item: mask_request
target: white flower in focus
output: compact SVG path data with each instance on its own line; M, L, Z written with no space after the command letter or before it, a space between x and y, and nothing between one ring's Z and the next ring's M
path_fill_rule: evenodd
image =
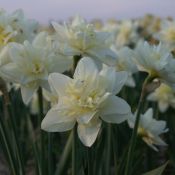
M126 85L130 87L135 87L135 81L133 77L132 78L132 74L137 72L138 70L136 65L134 61L134 54L132 50L126 47L124 47L118 50L113 47L112 50L115 51L118 56L117 58L116 65L116 71L126 71L128 74L128 78L126 82Z
M160 135L168 131L168 129L166 129L166 122L161 120L155 120L153 117L153 109L151 108L149 108L145 113L140 116L140 118L138 130L138 135L140 135L142 137L143 141L147 143L150 147L156 151L158 151L159 150L155 147L158 146L167 146L167 145L160 137ZM128 121L130 127L133 128L134 128L134 124L136 119L136 114L135 116L133 115Z
M55 42L58 42L63 45L63 53L70 56L81 55L82 57L85 56L89 56L103 62L104 63L108 65L115 65L115 60L116 56L114 52L109 48L110 46L106 40L110 37L110 33L106 32L104 32L96 31L94 26L92 24L88 24L84 19L78 16L73 19L72 23L64 24L64 26L59 24L55 22L51 22L53 26L56 31Z
M149 95L147 99L151 101L157 101L158 103L159 110L162 112L165 112L168 108L170 106L174 108L175 108L175 92L171 87L167 85L162 83L159 88L158 88L153 92L150 94Z
M28 104L32 97L34 93L38 88L40 86L46 89L49 89L48 81L48 77L49 73L56 72L62 72L66 70L67 68L67 62L69 62L68 58L62 55L57 56L51 46L51 42L48 35L46 33L42 32L42 33L38 34L32 44L27 41L24 42L24 44L11 43L9 48L10 62L4 65L0 68L1 76L5 79L11 82L18 83L21 85L21 91L23 100L25 104Z
M76 122L79 124L77 129L78 135L83 144L87 146L91 146L95 141L101 126L101 119L107 122L114 123L120 123L126 120L131 114L131 110L128 104L122 99L116 96L115 96L121 89L125 82L127 78L127 72L115 72L115 69L105 66L100 72L94 62L91 58L84 58L80 59L74 74L73 79L72 79L62 74L57 73L53 73L49 75L49 83L52 88L56 91L55 96L58 96L58 103L51 108L42 122L41 127L44 130L51 132L61 132L69 130L73 128Z

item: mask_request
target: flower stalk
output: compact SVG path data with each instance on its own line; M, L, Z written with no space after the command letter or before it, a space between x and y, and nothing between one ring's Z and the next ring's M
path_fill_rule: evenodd
M45 173L45 161L44 163L45 157L45 149L44 144L45 146L44 141L44 133L41 129L40 137L41 151L41 167L42 175L46 174ZM43 118L43 96L42 89L43 88L39 87L38 92L38 98L39 114L39 124L40 124Z
M107 125L107 143L106 158L106 173L105 171L106 175L110 174L110 170L111 156L111 148L112 144L111 146L112 138L111 139L112 135L112 131L111 133L112 127L110 123L108 124Z
M138 106L137 110L136 119L134 127L131 138L128 154L127 159L127 161L125 169L125 175L129 175L130 173L130 171L133 159L134 153L134 149L136 144L136 140L138 128L139 127L140 115L142 111L144 104L145 99L147 91L147 85L153 78L152 76L148 76L145 80L142 86L141 94L140 97Z

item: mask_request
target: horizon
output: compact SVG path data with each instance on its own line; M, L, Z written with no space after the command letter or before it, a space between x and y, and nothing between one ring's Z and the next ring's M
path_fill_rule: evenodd
M175 5L175 1L171 0L168 0L160 2L160 0L133 0L132 3L128 0L102 0L104 1L98 0L95 1L91 0L87 1L79 0L63 0L65 1L59 0L60 1L54 0L43 0L45 1L40 0L36 1L32 0L29 1L25 0L13 0L13 3L8 0L4 1L0 0L1 4L1 8L5 9L9 13L14 11L18 9L22 9L27 17L38 20L41 24L48 24L50 20L66 20L72 16L78 14L82 16L88 20L96 19L100 19L105 20L112 18L119 19L129 19L138 18L143 16L147 14L150 14L162 17L166 17L170 16L174 18L175 16L174 9ZM100 8L97 8L99 4L100 4Z

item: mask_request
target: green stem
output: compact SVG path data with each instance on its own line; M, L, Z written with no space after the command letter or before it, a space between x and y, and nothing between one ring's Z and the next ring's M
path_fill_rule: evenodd
M45 162L44 164L45 160L45 154L44 139L44 133L41 129L40 137L41 141L40 139L41 145L40 144L41 148L41 165L42 175L46 174L45 173ZM43 118L43 96L42 89L43 88L39 87L38 92L38 97L39 113L39 121L38 125L40 126L41 123Z
M110 127L112 127L110 123L109 123L107 127L107 143L106 158L106 166L105 170L106 170L105 174L108 175L110 174L110 165L111 161L110 163L111 159L111 140L112 142L111 136L112 132L111 131L112 128Z
M14 138L14 143L17 157L19 165L19 169L20 175L24 175L25 174L23 161L21 152L20 147L19 138L17 136L17 129L16 122L14 116L14 115L11 104L10 102L7 106L7 108L9 116L9 124L11 127Z
M53 139L52 135L53 137L52 133L48 133L48 175L53 175L53 160L52 153L53 155L52 150L52 145Z
M77 124L76 124L73 129L73 133L72 148L72 175L77 175L77 171L76 156L76 134ZM72 78L73 76L73 75L77 66L78 63L81 58L81 55L76 55L72 58L74 58L73 67Z
M24 174L24 168L21 154L19 145L19 141L17 137L17 132L16 121L15 121L12 109L10 98L7 88L6 83L0 76L0 89L3 93L3 99L4 115L7 116L11 130L12 134L14 138L13 140L14 140L14 146L17 158L18 161L17 161L19 168L15 167L16 168L19 170L19 174L22 175ZM0 122L1 124L1 139L4 143L5 149L12 169L15 174L14 167L15 165L13 165L12 159L14 155L13 154L11 151L13 151L11 146L13 145L13 144L11 144L6 131L6 128L3 122L3 120L2 118ZM14 163L16 164L16 162ZM14 158L15 160L15 157Z
M68 162L72 147L73 135L73 129L69 136L64 149L63 153L59 162L59 165L56 171L55 175L59 175L63 174L66 168L67 162Z
M75 125L73 129L73 133L72 148L72 175L77 175L77 166L76 153L77 149L76 148L76 133L77 125Z
M86 174L91 175L93 174L93 169L92 171L93 168L91 160L91 151L89 147L86 148L87 159L88 173Z
M113 154L114 158L113 156L114 160L114 169L115 175L119 174L118 173L117 162L118 150L117 143L115 142L119 141L116 139L118 138L117 135L117 128L113 128L112 126L113 132L111 133L112 135L112 146ZM117 127L116 125L115 127ZM115 134L114 132L115 130Z
M16 161L14 157L13 151L10 143L5 130L5 127L2 120L2 116L0 116L0 136L2 141L4 145L1 146L3 146L5 151L7 154L8 161L10 166L11 172L13 175L18 175L18 171L16 165Z
M154 113L153 116L155 117L152 117L158 120L159 118L159 110L158 103L155 103L154 109Z
M145 80L142 86L142 89L140 97L137 111L135 124L134 127L131 138L130 145L128 153L127 161L125 171L125 175L129 175L130 173L130 171L133 159L134 153L135 143L136 145L137 132L139 124L140 116L142 109L144 105L144 102L147 90L147 85L153 78L150 76L148 76Z

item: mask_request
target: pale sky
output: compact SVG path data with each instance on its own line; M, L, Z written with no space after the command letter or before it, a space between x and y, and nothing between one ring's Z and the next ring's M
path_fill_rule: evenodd
M27 17L36 19L42 23L47 23L49 19L60 20L65 20L72 16L78 14L83 16L83 17L88 19L99 18L104 20L109 18L124 19L131 18L140 17L148 13L154 14L159 16L164 17L170 16L175 17L175 0L0 0L1 7L10 12L20 8L24 10Z

